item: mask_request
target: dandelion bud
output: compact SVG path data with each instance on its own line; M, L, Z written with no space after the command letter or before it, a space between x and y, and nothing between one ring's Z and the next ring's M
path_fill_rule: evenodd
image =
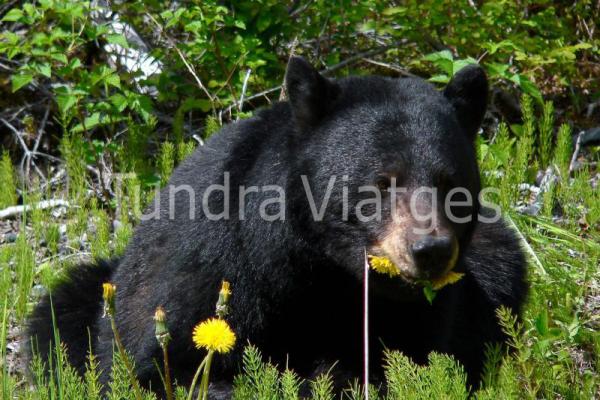
M169 342L171 338L167 325L166 320L166 314L163 308L159 306L156 310L153 318L155 322L155 335L157 340L161 346L161 347L165 347Z
M222 286L219 295L222 302L227 303L230 296L231 295L230 284L228 281L222 281Z
M216 306L216 313L220 318L224 318L229 312L228 306L227 304L229 299L231 295L230 282L223 280L221 289L219 292L219 297Z
M103 317L110 317L114 316L115 306L115 298L116 286L108 282L103 284L103 294L104 306L103 310L104 312Z

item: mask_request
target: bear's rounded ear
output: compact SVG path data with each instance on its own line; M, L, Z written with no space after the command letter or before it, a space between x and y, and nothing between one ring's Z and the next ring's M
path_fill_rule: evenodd
M293 56L289 61L286 72L285 82L287 95L295 118L298 124L303 127L314 125L323 117L328 110L331 103L335 100L339 93L339 87L335 83L324 77L311 65L301 57Z
M485 72L479 65L469 65L457 72L444 90L444 95L451 103L455 109L460 123L463 127L471 139L474 139L481 125L487 108L488 84Z

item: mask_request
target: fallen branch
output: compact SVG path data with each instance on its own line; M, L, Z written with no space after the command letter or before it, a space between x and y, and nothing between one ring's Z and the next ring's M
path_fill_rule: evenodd
M573 172L575 168L577 158L580 150L581 142L584 132L585 131L581 131L578 135L576 140L575 147L569 166L569 174L570 176Z
M247 89L247 85L250 75L252 71L251 69L247 69L243 83L242 92L240 96L239 105L239 112L241 113L243 108L244 98ZM239 120L239 115L238 118Z
M55 200L45 200L33 205L28 205L12 206L0 211L0 219L2 219L21 214L32 210L33 209L41 209L41 210L63 206L68 208L71 204L67 201L59 199Z

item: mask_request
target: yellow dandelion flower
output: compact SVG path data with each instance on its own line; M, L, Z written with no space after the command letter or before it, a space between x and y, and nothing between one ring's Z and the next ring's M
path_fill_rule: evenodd
M390 277L394 277L400 275L400 271L399 270L390 259L386 257L369 255L369 263L371 268L377 272L382 274L386 274L390 276Z
M108 282L107 283L103 283L103 299L107 301L112 301L113 298L116 290L116 286Z
M108 282L102 284L103 292L103 298L104 302L103 311L103 317L113 317L115 310L115 298L116 286Z
M433 290L438 290L442 288L447 285L456 283L464 277L464 273L460 273L452 271L449 271L448 273L441 277L431 282Z
M212 318L196 325L193 331L193 340L197 348L204 348L210 351L215 351L221 353L228 353L234 346L236 339L235 334L229 326L226 321L216 318Z

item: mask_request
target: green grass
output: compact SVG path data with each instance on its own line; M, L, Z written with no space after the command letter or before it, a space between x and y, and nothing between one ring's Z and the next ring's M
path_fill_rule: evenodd
M591 171L585 168L569 176L569 163L572 152L569 127L559 126L557 140L553 140L553 122L549 114L552 106L546 105L537 119L531 101L524 100L525 122L523 127L510 127L502 123L491 141L479 140L478 146L484 184L502 189L495 200L502 204L507 217L522 236L529 260L529 278L531 290L521 323L504 310L499 310L499 317L510 338L511 353L494 347L488 351L488 361L483 378L484 388L469 395L463 368L447 355L431 354L429 366L417 366L399 352L389 352L383 362L386 368L387 392L375 387L371 389L371 399L463 399L546 398L591 399L600 392L600 314L600 235L598 228L600 213L600 194L590 186ZM41 399L99 398L98 369L94 358L90 355L87 374L81 379L65 361L64 348L57 348L52 361L54 374L44 375L42 360L34 359L31 365L33 385L24 384L22 373L10 369L6 347L9 328L20 325L37 300L32 289L35 284L51 285L65 267L83 258L112 256L123 252L139 214L133 207L135 196L150 200L153 181L148 171L157 171L158 182L163 183L175 164L193 149L192 143L166 144L161 145L157 165L153 166L144 157L140 142L132 153L116 155L123 172L138 171L140 178L126 179L120 192L121 208L115 207L115 202L101 203L86 191L90 179L81 163L81 137L66 135L61 148L69 176L69 185L62 190L73 203L67 210L67 243L60 242L60 222L47 211L35 210L22 217L17 240L0 246L0 340L2 361L0 371L2 398ZM296 399L303 380L292 371L270 364L262 359L259 349L249 346L245 352L243 368L236 380L235 399ZM518 190L518 183L532 182L536 170L551 167L558 178L551 190L544 193L542 213L535 217L518 214L512 209L526 196ZM122 360L116 355L109 390L109 399L132 399L133 393ZM333 399L331 378L325 374L309 383L313 399ZM0 166L0 186L14 185L14 173L4 154ZM356 382L349 382L345 399L363 399L362 389ZM24 199L33 203L49 196L32 187ZM558 201L564 212L563 218L553 220L551 211ZM176 387L176 399L187 398L186 388ZM90 239L89 248L79 246L84 234ZM121 223L114 233L110 223L115 216ZM11 197L1 204L15 204ZM155 395L145 392L144 397L150 399ZM39 245L42 238L47 246Z
M17 195L15 179L15 174L10 157L8 152L3 152L0 158L0 181L2 184L2 190L0 190L0 209L15 205L17 202Z

